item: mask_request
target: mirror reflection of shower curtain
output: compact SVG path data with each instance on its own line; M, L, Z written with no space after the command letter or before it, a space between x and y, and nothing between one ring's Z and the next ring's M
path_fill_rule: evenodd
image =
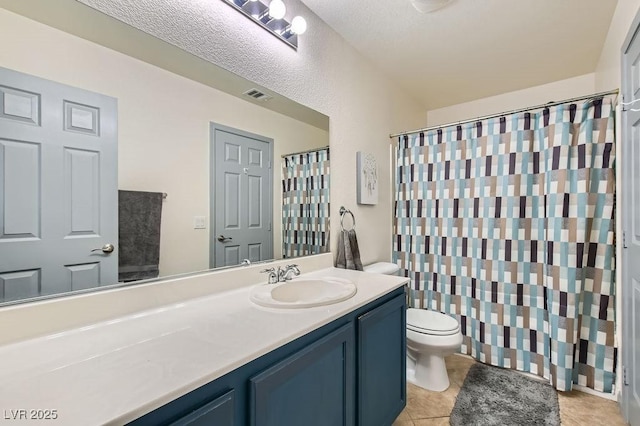
M287 155L282 157L282 193L283 243L282 252L283 258L288 258L329 252L329 214L330 210L329 197L329 174L330 170L329 147L314 151Z

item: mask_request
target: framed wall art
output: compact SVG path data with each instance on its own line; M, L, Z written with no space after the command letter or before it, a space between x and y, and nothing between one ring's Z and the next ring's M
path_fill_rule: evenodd
M357 203L367 205L376 205L378 202L378 176L377 163L375 158L372 154L359 151L356 157L357 163L356 167L357 173Z

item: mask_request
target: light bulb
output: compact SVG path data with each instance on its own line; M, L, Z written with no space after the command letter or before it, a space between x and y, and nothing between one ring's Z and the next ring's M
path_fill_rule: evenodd
M274 19L282 19L285 15L286 11L286 7L282 0L272 0L269 5L269 16Z
M452 0L410 0L415 9L422 13L430 13L435 11L448 5Z
M291 32L294 34L300 35L304 33L305 32L307 28L307 24L305 19L304 18L300 16L295 16L297 17L294 17L291 23Z

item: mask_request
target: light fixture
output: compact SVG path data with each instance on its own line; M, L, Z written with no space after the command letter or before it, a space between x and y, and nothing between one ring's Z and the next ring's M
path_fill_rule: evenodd
M286 6L282 0L221 0L247 17L296 50L298 46L298 36L304 33L307 28L306 20L300 16L295 16L290 22L285 19L286 10Z
M446 6L454 0L410 0L411 4L413 5L415 9L422 13L430 13L442 8Z
M302 35L305 31L306 33L307 25L306 21L304 18L300 16L295 16L297 17L294 17L291 23L290 29L293 34Z
M268 13L271 18L276 19L281 19L285 17L286 11L286 6L282 0L272 0L269 4Z

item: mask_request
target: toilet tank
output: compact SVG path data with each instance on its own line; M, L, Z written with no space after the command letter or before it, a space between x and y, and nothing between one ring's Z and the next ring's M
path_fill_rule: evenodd
M389 275L399 275L400 267L394 263L386 262L377 262L363 267L363 271L368 272Z

